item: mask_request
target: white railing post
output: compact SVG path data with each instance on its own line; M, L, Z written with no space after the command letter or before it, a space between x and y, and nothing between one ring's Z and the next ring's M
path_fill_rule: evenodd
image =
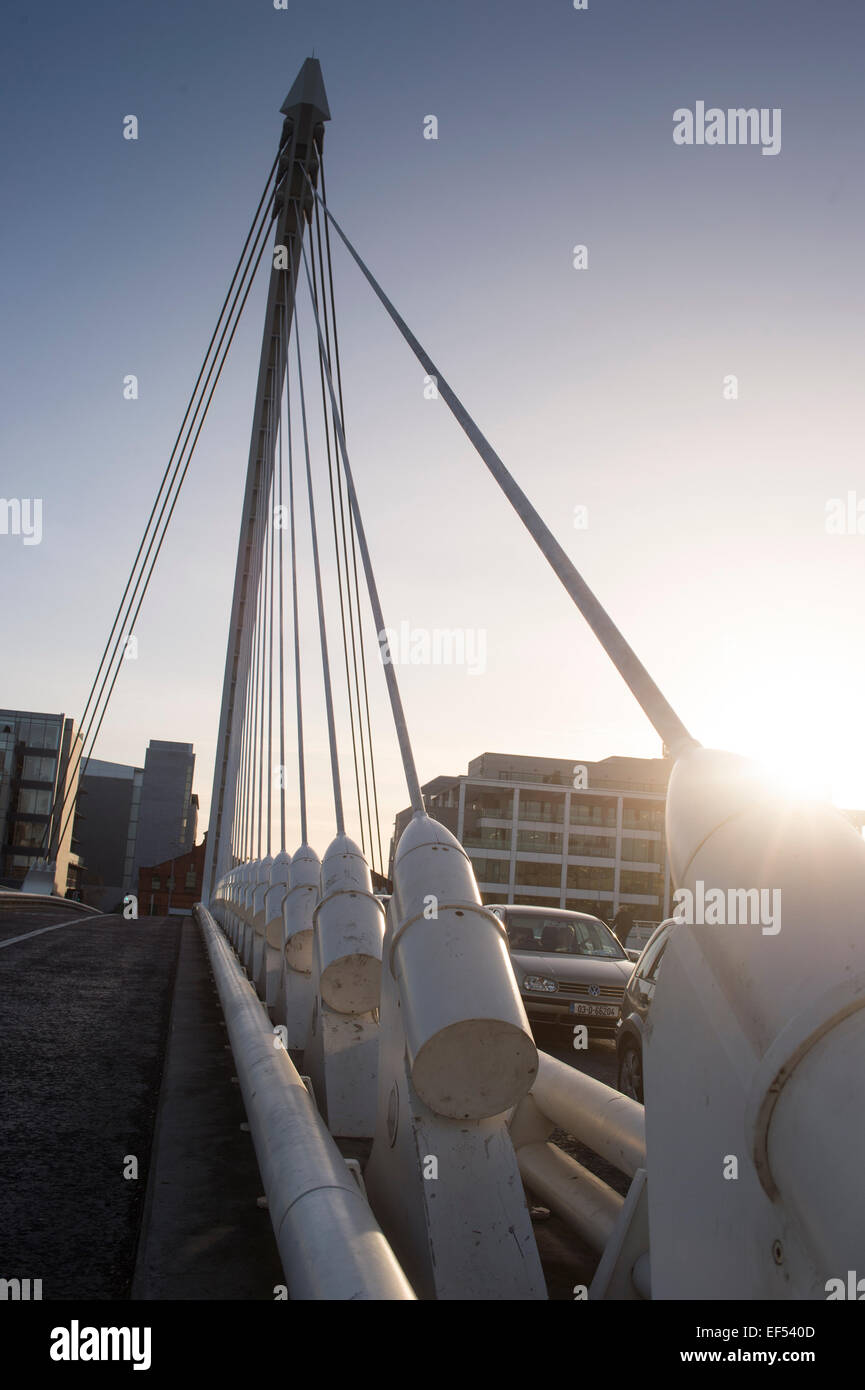
M389 905L382 974L380 1059L375 1139L365 1178L372 1205L420 1296L444 1299L545 1299L546 1288L514 1150L506 1125L507 1113L528 1092L537 1072L537 1054L510 964L501 922L483 907L469 859L452 834L440 823L417 813L400 839L394 866L394 894Z
M282 903L282 966L280 992L277 1011L286 1030L287 1046L294 1050L302 1050L306 1042L312 1007L312 966L313 914L319 898L320 862L314 850L305 844L300 846L291 859L289 871L289 889Z
M381 901L373 894L370 868L360 848L345 834L336 836L321 863L321 898L316 908L312 968L312 1018L303 1063L312 1080L317 1100L333 1135L371 1138L374 1132L378 1059L378 1020L384 911Z

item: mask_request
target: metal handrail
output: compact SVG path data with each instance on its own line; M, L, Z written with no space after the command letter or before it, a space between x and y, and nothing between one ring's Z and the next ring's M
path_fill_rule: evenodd
M223 1011L276 1240L292 1300L353 1300L412 1301L416 1297L368 1204L320 1116L307 1089L278 1038L265 1011L211 913L199 903L193 911L203 933Z
M544 1052L539 1050L539 1069L531 1093L540 1111L562 1129L632 1178L639 1167L646 1167L646 1151L644 1107L632 1099Z

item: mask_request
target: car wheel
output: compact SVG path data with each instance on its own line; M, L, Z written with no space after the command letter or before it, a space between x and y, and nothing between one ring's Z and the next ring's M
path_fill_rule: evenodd
M644 1104L642 1060L640 1051L630 1042L623 1050L619 1066L618 1089L624 1094L639 1102Z

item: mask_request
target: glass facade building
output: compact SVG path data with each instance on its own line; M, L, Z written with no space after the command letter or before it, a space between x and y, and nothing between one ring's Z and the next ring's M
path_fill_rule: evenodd
M72 720L63 715L4 709L0 711L0 885L20 889L29 870L40 858L56 861L55 890L61 894L78 890L80 861L74 836L74 807L77 794L80 741Z

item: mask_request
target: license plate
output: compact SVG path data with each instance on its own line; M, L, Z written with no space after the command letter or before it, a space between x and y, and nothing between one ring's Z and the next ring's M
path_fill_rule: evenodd
M591 1004L585 1004L573 1002L569 1005L571 1014L580 1014L589 1016L615 1017L619 1011L616 1006Z

